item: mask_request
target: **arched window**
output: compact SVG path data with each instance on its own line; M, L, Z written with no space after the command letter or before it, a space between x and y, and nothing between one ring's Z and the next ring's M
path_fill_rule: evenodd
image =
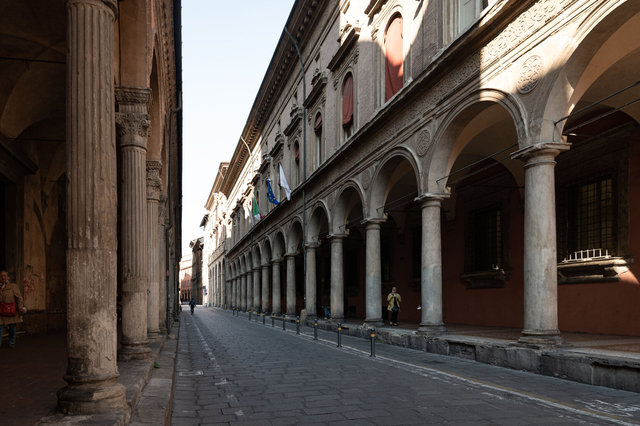
M300 184L300 147L298 141L296 141L294 145L294 185L296 186Z
M403 20L401 14L397 14L392 17L385 33L384 45L385 53L385 102L401 89L403 85L403 62L404 58L403 47Z
M318 168L323 160L323 146L322 139L323 135L322 128L322 116L319 112L315 117L314 125L315 143L314 168Z
M354 92L353 77L351 73L348 73L344 79L342 87L342 140L344 141L352 135L354 131Z

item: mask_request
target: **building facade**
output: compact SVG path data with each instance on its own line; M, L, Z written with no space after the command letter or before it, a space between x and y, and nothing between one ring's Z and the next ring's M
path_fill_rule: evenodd
M69 384L58 392L59 409L66 414L120 413L128 417L124 386L118 383L118 362L150 357L149 340L167 331L176 312L178 263L180 256L181 140L180 1L168 0L35 0L3 3L0 7L0 176L1 221L0 260L23 291L27 310L21 330L27 333L50 333L66 330L68 361L66 372L59 372Z
M222 182L216 188L228 219L211 226L227 233L223 267L227 286L214 289L214 305L281 314L317 316L328 306L333 321L361 321L367 325L383 325L387 294L395 285L403 298L402 321L415 323L425 335L445 332L447 323L521 328L521 344L552 345L562 342L561 331L640 336L640 291L634 259L640 249L638 202L633 193L639 182L639 85L636 72L640 56L635 27L640 21L640 4L632 1L592 0L484 1L343 0L336 2L300 0L295 3ZM291 189L290 200L283 185L285 179Z

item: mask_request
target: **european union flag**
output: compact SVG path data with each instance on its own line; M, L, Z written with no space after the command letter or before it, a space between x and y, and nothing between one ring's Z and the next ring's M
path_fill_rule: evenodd
M268 194L268 200L275 205L279 205L279 203L274 194L271 186L270 179L267 179Z

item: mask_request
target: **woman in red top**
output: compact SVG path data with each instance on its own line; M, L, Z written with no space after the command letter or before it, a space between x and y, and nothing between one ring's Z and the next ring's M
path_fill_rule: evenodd
M9 282L9 274L6 270L0 271L0 302L7 304L15 304L15 313L0 315L0 346L1 344L5 325L9 325L9 347L12 348L15 346L16 338L16 325L22 322L22 316L20 315L26 312L23 302L23 298L17 285Z

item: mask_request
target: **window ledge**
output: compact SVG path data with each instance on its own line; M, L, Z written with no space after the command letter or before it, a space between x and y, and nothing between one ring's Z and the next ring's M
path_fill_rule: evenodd
M482 271L466 273L460 275L461 279L465 282L468 288L473 289L499 288L503 288L510 277L512 271L506 271L502 269L498 269L494 270Z
M567 261L558 264L558 284L590 283L609 282L615 282L620 281L620 274L627 271L629 266L634 260L630 258L613 257L605 259L578 261Z

